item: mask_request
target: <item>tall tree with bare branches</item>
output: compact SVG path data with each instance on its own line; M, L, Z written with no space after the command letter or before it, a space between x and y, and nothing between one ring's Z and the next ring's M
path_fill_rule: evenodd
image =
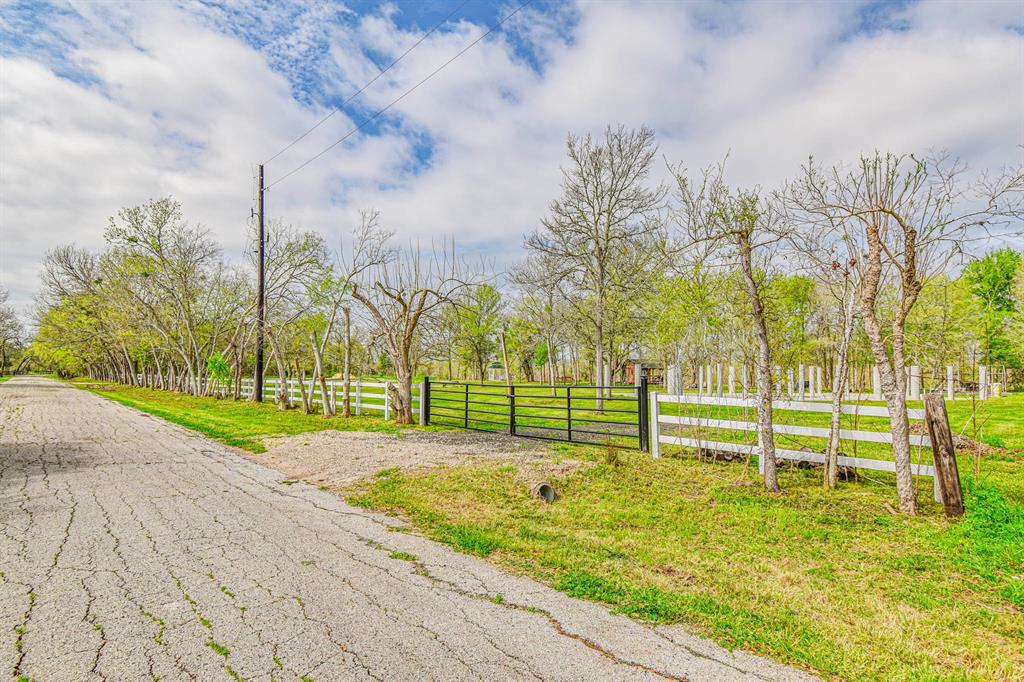
M664 241L664 227L660 213L667 190L664 186L648 187L649 177L657 150L653 131L645 127L635 130L608 127L600 141L589 135L579 137L570 135L567 144L569 163L562 170L562 196L550 205L549 214L542 222L542 227L526 238L526 246L531 252L545 256L555 269L553 273L567 291L565 297L593 324L595 359L594 376L596 385L606 384L605 338L609 315L607 306L612 293L633 290L643 282L643 274L656 266ZM599 395L598 410L603 406Z
M755 355L755 376L758 393L758 433L765 488L772 492L779 492L775 452L772 406L772 348L769 335L765 299L765 277L771 250L779 241L779 211L755 190L734 190L724 181L724 165L705 170L699 182L693 183L682 169L676 169L678 207L677 218L689 244L706 248L711 246L721 259L738 265L742 275L755 329L758 349Z
M393 366L398 383L393 406L398 424L412 423L412 378L415 371L413 349L420 322L433 311L443 305L450 304L462 291L484 281L481 273L471 270L456 254L454 243L427 252L414 245L402 250L390 246L391 232L380 227L378 211L365 211L353 235L352 255L347 259L352 296L364 306L373 320L377 336L381 341Z
M994 232L1024 217L1024 170L1017 168L969 179L964 164L943 154L928 159L878 152L863 156L853 168L823 168L812 161L805 166L797 188L805 212L824 227L841 226L835 233L856 255L854 269L859 280L859 305L862 321L880 377L891 420L899 509L911 515L917 511L911 468L905 370L907 366L906 323L926 280L937 271L943 270L974 241L988 239ZM886 305L889 292L893 294L894 304Z

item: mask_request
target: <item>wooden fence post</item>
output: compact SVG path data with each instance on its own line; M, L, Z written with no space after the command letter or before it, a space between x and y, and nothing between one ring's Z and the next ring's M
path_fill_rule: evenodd
M959 477L954 445L944 402L941 395L929 394L924 397L925 415L933 451L934 465L934 474L938 481L938 486L946 516L951 518L962 516L964 512L963 495Z
M419 392L418 419L419 425L423 426L428 424L427 414L428 416L429 388L429 376L425 376L420 385Z
M650 405L649 417L650 443L650 450L654 458L660 458L660 434L659 411L658 392L651 392L649 397Z

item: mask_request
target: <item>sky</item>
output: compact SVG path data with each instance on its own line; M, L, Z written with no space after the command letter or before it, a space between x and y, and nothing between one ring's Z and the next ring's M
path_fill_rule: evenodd
M321 233L336 247L364 208L376 208L402 241L454 238L467 252L487 254L500 267L521 255L523 235L535 228L558 192L567 134L599 133L610 124L654 129L660 149L659 175L668 163L699 169L728 156L728 177L734 184L773 187L795 174L810 155L823 162L849 162L874 149L923 154L943 149L965 160L974 172L1024 161L1024 3L1019 1L925 2L655 2L534 0L408 96L295 174L284 176L343 137L520 7L521 0L423 0L406 2L229 0L36 3L0 0L0 286L10 289L12 302L28 319L44 253L63 242L99 250L107 220L121 208L169 194L181 202L187 219L210 230L230 261L243 259L250 228L256 164L265 163L267 217ZM402 53L422 39L397 65L356 96L359 90ZM337 112L284 153L274 155L336 108Z

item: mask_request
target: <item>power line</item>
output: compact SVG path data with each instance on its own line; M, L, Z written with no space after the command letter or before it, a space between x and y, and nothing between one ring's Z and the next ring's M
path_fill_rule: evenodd
M269 189L296 173L340 144L391 108L405 97L410 94L493 32L514 16L533 0L527 0L520 5L459 52L428 75L361 123L352 129L339 139L315 155L265 187L265 191Z
M460 4L397 58L383 69L374 77L310 128L289 143L275 154L264 161L264 165L273 160L289 149L319 127L369 87L416 48L450 19L470 1L464 0Z

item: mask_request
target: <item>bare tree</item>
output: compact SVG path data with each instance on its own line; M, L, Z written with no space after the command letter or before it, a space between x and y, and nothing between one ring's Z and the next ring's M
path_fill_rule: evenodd
M653 131L647 128L632 130L608 127L601 142L589 136L568 136L569 166L562 169L562 196L553 202L541 227L527 238L526 246L530 251L548 257L557 281L574 291L564 296L591 321L594 330L595 386L605 384L605 336L608 319L607 302L613 290L632 290L642 284L644 272L657 265L657 257L664 242L664 227L660 214L666 192L666 187L647 188L648 177L657 151ZM602 410L601 395L596 406Z
M758 430L765 487L772 492L779 492L776 465L772 407L772 353L765 310L764 291L765 270L769 260L767 252L779 242L780 214L776 207L762 198L756 190L733 190L723 181L724 165L705 170L699 184L692 183L681 168L676 170L679 207L677 212L678 220L691 245L716 248L724 260L738 262L751 309L758 347L755 357L756 381L758 392Z
M565 323L565 312L558 281L554 275L559 271L549 255L535 254L527 259L511 272L510 280L520 289L519 303L525 313L540 330L547 348L547 366L549 383L552 397L556 394L556 364L555 352L557 339L562 334Z
M0 376L5 373L9 356L13 351L20 350L24 333L22 325L13 307L7 303L10 294L6 289L0 288Z
M964 164L943 154L929 159L877 153L862 157L856 167L823 169L812 161L805 167L798 184L806 211L824 224L842 226L841 238L856 255L853 269L860 282L859 303L861 317L880 376L891 418L899 510L912 515L917 509L911 469L905 371L907 366L906 323L922 289L922 282L937 270L945 269L973 240L989 238L993 229L1024 217L1024 174L1021 169L1006 169L995 175L984 174L972 181L966 177ZM885 303L890 297L895 301L890 307Z
M425 315L442 305L451 303L459 292L483 281L478 273L470 272L456 255L454 243L426 253L416 245L400 250L389 246L391 233L380 227L378 211L365 211L353 235L353 253L348 261L352 296L365 307L373 319L377 333L393 365L398 385L395 395L394 408L397 424L412 423L412 377L414 372L413 349L419 324Z
M822 188L802 183L790 183L779 197L786 211L786 236L809 272L823 287L827 295L835 300L839 325L832 378L830 427L825 454L823 484L826 489L834 489L838 481L838 459L841 442L840 435L842 403L847 387L849 371L849 351L856 325L859 282L856 253L851 252L849 239L845 239L845 226L840 216L821 215L817 208L821 205L823 197L817 193Z
M267 231L266 244L267 279L265 287L266 307L266 334L278 373L278 385L275 399L279 409L286 409L291 403L287 382L289 361L288 352L290 347L300 347L306 344L306 334L300 334L294 323L322 303L321 293L324 281L331 277L328 253L322 237L316 233L298 231L275 220ZM315 349L320 350L320 344L315 344Z

